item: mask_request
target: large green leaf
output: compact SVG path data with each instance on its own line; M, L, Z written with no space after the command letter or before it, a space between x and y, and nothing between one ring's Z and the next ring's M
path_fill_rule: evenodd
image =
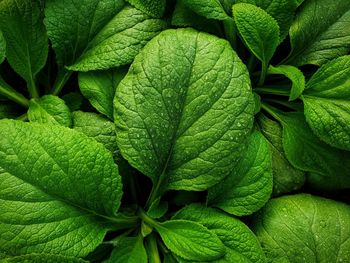
M170 220L154 226L159 233L166 246L175 254L187 260L208 261L215 260L225 255L225 248L219 238L202 225L198 223L187 220Z
M38 122L42 123L58 125L62 125L68 127L72 126L72 116L70 110L63 100L58 97L51 95L45 95L43 97L31 100L29 105L28 114L28 119L32 122Z
M333 262L335 263L348 262L350 253L350 207L342 203L310 195L300 194L301 195L286 196L271 200L263 210L259 211L254 218L253 229L261 243L269 262L312 263L324 263Z
M113 121L113 100L115 93L116 88L119 83L125 75L128 69L123 67L124 68L112 69L105 71L101 71L79 72L79 86L82 93L99 112L105 115Z
M303 97L305 117L308 123L317 136L326 142L335 147L346 150L350 150L350 65L350 56L344 56L327 63L316 72L308 82Z
M279 26L280 30L280 43L288 35L289 29L294 19L295 11L298 6L297 0L238 0L237 2L249 3L257 6L263 9L276 20Z
M215 262L225 263L226 262L234 263L238 262L243 263L264 263L266 259L261 247L257 239L248 227L243 223L237 219L229 216L226 214L215 209L196 204L187 206L178 212L173 218L176 219L183 219L198 222L206 227L213 233L217 235L224 245L226 249L226 253L224 257L217 260Z
M233 14L236 25L240 35L243 40L245 44L254 55L262 62L263 66L263 71L266 70L269 63L279 43L279 27L276 21L267 12L260 8L256 6L250 4L242 3L238 3L233 6Z
M49 37L56 54L56 59L59 65L63 66L72 64L81 56L89 43L100 30L122 9L126 2L119 0L63 0L46 0L45 15L45 23Z
M146 263L148 262L147 258L147 254L145 248L143 244L143 238L141 235L137 237L124 237L118 238L116 242L114 242L114 246L115 246L112 252L110 258L104 263L116 263L114 262L123 263Z
M193 11L200 15L210 19L224 20L231 19L229 15L225 12L225 10L223 6L219 0L183 0L184 4Z
M80 57L69 69L79 71L86 71L99 69L108 69L112 67L116 67L130 63L139 52L144 45L155 36L167 27L166 22L160 19L154 19L143 13L137 9L127 6L118 13L91 41L84 52Z
M48 52L48 41L43 21L43 14L41 13L38 1L28 0L15 1L11 0L4 0L0 2L0 27L7 44L6 47L6 57L11 66L19 75L25 79L28 84L30 92L34 97L38 96L35 90L35 77L45 64Z
M350 47L350 1L346 0L307 0L301 7L290 29L290 34L292 50L287 62L298 66L308 64L321 65L336 57L348 54Z
M85 256L96 248L102 241L107 230L102 223L114 216L119 207L122 193L121 186L121 179L111 154L101 145L82 134L68 128L56 125L47 125L17 121L1 120L0 125L0 176L2 183L0 187L0 251L11 256L32 253L45 253L79 257Z
M101 143L109 150L113 153L119 150L116 143L116 136L115 127L114 123L109 120L101 115L95 113L89 112L75 111L77 112L73 112L73 129L83 133L89 137L94 139L98 142Z
M4 39L1 29L0 31L0 64L4 61L6 54L6 42L5 37Z
M208 203L218 207L231 214L239 216L251 214L261 208L268 200L272 192L273 182L271 152L267 141L261 133L254 131L248 141L248 147L242 155L241 159L228 176L221 182L220 182L208 190Z
M157 191L163 189L204 190L218 182L228 174L239 159L241 142L247 137L252 125L254 105L247 69L226 41L205 33L200 33L192 29L165 30L147 45L135 59L127 75L119 85L116 92L114 117L117 127L117 143L124 157L135 167L152 179Z
M156 17L160 17L163 15L165 8L166 4L166 0L125 0L140 10L152 16Z
M273 194L278 195L291 192L297 190L302 187L305 181L305 173L297 169L291 165L286 156L284 152L282 138L282 128L280 124L268 118L265 115L261 114L258 117L257 121L261 132L265 137L268 141L271 150L272 156L273 185Z

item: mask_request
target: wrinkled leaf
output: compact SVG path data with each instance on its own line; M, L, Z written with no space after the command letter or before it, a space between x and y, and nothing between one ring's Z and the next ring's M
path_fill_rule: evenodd
M165 8L166 4L166 0L125 0L129 3L145 13L154 17L160 17L163 15Z
M219 0L183 0L184 4L189 8L196 13L209 19L225 20L230 19L229 15L225 12L225 10L223 6Z

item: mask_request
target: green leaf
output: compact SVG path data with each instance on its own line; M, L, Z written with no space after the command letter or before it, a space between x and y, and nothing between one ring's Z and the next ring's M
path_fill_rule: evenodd
M279 26L280 30L280 38L279 42L282 42L288 34L291 25L294 19L295 15L295 11L298 6L297 0L238 0L237 2L249 3L257 6L264 10L275 19Z
M295 67L294 66L282 65L274 67L275 66L270 65L268 70L268 74L281 74L285 76L289 79L290 79L292 83L292 87L290 92L289 101L292 101L297 99L303 92L305 88L305 78L302 71Z
M61 97L65 102L65 103L69 108L71 112L76 111L82 106L83 102L83 96L78 92L71 92L66 94Z
M72 127L72 115L68 107L63 100L58 97L51 95L46 95L37 99L31 99L29 106L28 113L28 119L32 122L37 122L46 124L61 125L68 127Z
M118 13L91 41L78 60L72 65L68 67L68 69L78 71L85 71L107 69L131 63L136 56L146 43L167 27L166 21L152 18L135 8L128 6Z
M114 123L110 121L104 117L95 113L77 111L73 113L73 129L83 133L89 137L104 145L107 149L113 153L119 150L116 143L116 134L115 127Z
M305 181L305 173L293 167L289 162L284 152L282 138L282 128L280 124L268 118L264 114L259 114L257 120L261 132L267 140L272 154L273 187L273 194L278 195L291 192L300 189L303 185Z
M242 3L238 3L233 6L233 14L236 25L240 35L242 38L245 44L249 49L263 64L266 68L276 49L279 43L279 27L276 21L267 12L260 8L256 6L250 4Z
M152 179L155 186L155 191L168 189L200 191L204 190L220 181L230 172L239 158L241 141L246 138L252 126L254 103L247 69L226 41L205 33L200 33L192 29L165 30L150 42L135 59L128 73L117 88L115 100L115 119L118 145L124 157L133 166Z
M110 257L106 262L107 263L112 263L116 262L121 263L146 263L148 262L147 258L147 254L145 248L143 244L143 240L142 236L137 236L139 237L123 237L119 239L118 239L117 243L114 243L114 248Z
M114 217L119 207L122 193L120 176L111 154L101 145L82 134L63 126L32 123L26 123L19 121L1 120L0 125L0 132L2 136L0 144L0 176L3 183L0 188L0 243L1 251L10 256L32 253L42 253L59 254L63 256L83 257L92 251L102 242L107 230L103 223L111 217Z
M48 0L45 4L45 23L48 35L56 54L56 60L60 66L65 66L70 65L76 61L82 54L90 42L103 27L122 9L125 4L124 1L106 0L80 0L77 2L73 0Z
M68 257L59 255L49 254L38 254L32 253L34 254L30 254L12 257L7 258L0 260L0 263L56 263L60 262L71 263L87 263L88 261L74 257Z
M335 0L331 1L325 0L307 0L301 7L290 29L290 34L292 51L287 59L287 63L299 66L307 64L321 65L337 57L348 54L350 50L350 1L342 0Z
M180 27L191 27L201 31L210 32L208 33L217 34L223 31L220 24L218 20L208 19L204 17L199 15L190 9L184 4L183 0L178 0L176 3L175 9L172 16L171 23L173 26Z
M269 262L288 262L292 263L307 262L313 263L324 262L348 262L350 253L350 207L342 203L327 199L309 195L301 194L298 195L281 197L270 201L263 210L259 211L254 218L253 229L261 243Z
M340 174L339 173L337 177L332 177L332 179L326 176L321 175L314 173L310 173L307 177L307 181L310 188L315 189L321 191L327 191L334 192L339 190L346 189L347 191L350 190L350 182L349 177L348 175Z
M6 41L3 35L1 29L0 32L0 65L3 62L6 56Z
M43 14L41 13L38 1L26 0L17 1L9 0L4 0L0 2L0 27L7 44L6 47L6 56L8 61L11 66L21 77L25 79L28 84L31 94L34 98L38 96L35 86L35 76L44 66L47 58L48 50L48 41L43 21Z
M187 260L209 261L218 259L225 255L225 247L217 236L202 225L198 223L186 220L171 220L156 225L154 226L160 235L166 246L174 253Z
M215 209L196 204L192 204L187 206L176 213L173 219L182 219L197 222L206 227L220 239L225 246L226 252L225 256L215 261L222 263L229 262L236 263L234 262L246 263L244 262L264 263L266 259L261 247L257 239L249 228L239 220Z
M343 56L327 63L320 68L312 77L308 82L303 97L305 117L312 130L322 140L335 147L346 150L350 150L350 70L350 56Z
M231 18L225 11L224 7L223 6L219 0L183 0L183 3L189 8L196 13L209 19L226 20Z
M122 67L124 68L112 69L105 71L101 71L79 72L79 86L82 93L99 112L105 115L113 121L113 100L115 93L116 88L127 72L127 67Z
M260 132L254 131L248 140L248 147L242 155L241 159L228 176L221 182L208 190L208 202L210 205L218 207L231 214L239 216L247 215L251 214L261 208L268 200L272 192L273 182L271 152L267 141Z
M166 2L166 0L125 0L135 7L145 13L151 16L156 17L162 17L165 10Z
M152 202L149 209L148 208L147 214L148 216L154 219L156 219L160 218L165 215L168 210L168 203L164 201L161 201L161 198L159 197Z
M279 113L279 118L281 119L281 123L283 127L283 147L288 160L295 167L301 170L321 174L331 178L336 177L340 174L350 175L350 164L348 161L350 158L350 152L339 150L328 145L317 138L307 124L302 113L298 113Z

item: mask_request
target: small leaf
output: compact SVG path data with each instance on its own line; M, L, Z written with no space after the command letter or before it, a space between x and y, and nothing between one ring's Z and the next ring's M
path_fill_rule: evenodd
M214 261L220 263L233 263L237 262L242 263L248 263L252 262L257 263L265 263L265 256L257 239L248 227L243 223L237 219L226 214L218 210L197 204L192 204L178 211L172 219L181 219L194 221L199 223L208 228L213 233L217 235L224 245L226 249L226 253L225 256Z
M78 71L102 70L131 63L136 56L146 43L167 27L167 23L164 20L152 18L135 8L128 6L126 6L105 25L103 29L93 38L77 61L74 64L69 66L68 69Z
M159 18L162 17L165 10L166 2L166 0L125 0L135 7L145 13L146 13L151 16Z
M219 0L183 0L183 3L189 8L193 11L200 15L210 19L224 20L231 19L229 15L225 12L225 10L223 6Z
M348 261L350 253L350 209L349 205L324 198L303 194L285 196L270 200L266 206L254 216L252 227L260 242L267 257L267 262L335 262L339 263Z
M168 203L164 201L163 200L162 202L160 197L154 200L150 206L150 207L147 212L147 215L154 219L156 219L160 218L165 215L168 210Z
M170 220L155 226L166 246L174 253L187 260L208 261L215 260L221 257L225 254L225 249L220 239L206 228L200 224L195 222L184 220Z
M282 138L282 128L280 124L268 118L264 114L259 114L257 120L261 133L264 135L268 142L271 150L272 156L273 185L273 194L278 195L288 193L300 189L303 185L305 181L305 173L293 167L288 160L284 152Z
M1 29L0 31L0 65L3 62L6 56L6 42L5 37L4 39Z
M142 236L137 236L139 237L123 237L119 239L118 240L114 245L115 247L112 252L110 258L105 262L108 263L112 263L116 262L121 263L146 263L148 262L147 258L147 254L145 248L143 244L143 240Z
M33 86L35 81L35 76L44 66L47 58L48 50L48 41L45 28L43 22L43 14L41 13L38 1L26 0L17 1L7 0L0 1L0 27L7 44L6 47L6 56L8 61L11 66L29 85Z
M227 175L240 157L240 144L248 135L252 126L254 105L248 72L246 68L232 49L228 42L217 37L190 29L165 30L149 42L136 58L126 76L118 86L114 102L115 110L114 114L117 131L117 142L123 156L133 166L152 179L154 185L160 185L158 190L163 191L170 189L202 191L217 183Z
M250 4L242 3L238 3L233 6L233 14L236 25L240 35L242 38L245 44L254 55L263 63L267 65L272 57L279 43L279 27L277 23L267 12L260 8L256 6Z
M0 176L3 183L0 186L0 246L2 251L9 256L14 256L31 253L46 253L59 254L63 256L82 257L90 253L102 242L107 230L106 224L107 218L115 217L120 204L122 192L121 179L111 154L100 144L82 134L63 126L32 123L26 123L19 121L1 120L0 125Z
M350 70L350 56L343 56L327 63L320 68L311 78L308 82L303 97L305 117L313 132L322 140L335 147L346 150L350 150Z
M297 68L293 66L283 65L278 66L274 67L275 66L270 65L268 70L268 74L282 74L288 78L292 81L292 87L290 92L289 101L292 101L296 99L301 95L305 88L305 78L302 72Z
M83 133L89 137L104 145L107 149L113 153L117 152L118 148L116 142L116 134L115 127L114 123L109 120L101 115L95 113L89 112L75 111L77 112L73 112L73 129Z
M124 77L127 72L127 67L121 67L123 68L112 69L105 71L101 71L79 72L79 86L82 93L99 112L105 115L113 121L113 99L115 95L115 90L119 83Z
M272 191L273 184L271 152L267 141L261 133L254 131L248 140L248 147L242 155L242 158L227 177L213 187L208 190L208 203L220 208L229 213L238 216L249 215L261 208L269 199Z
M308 0L301 7L290 29L290 35L292 50L286 62L286 63L298 66L308 64L312 64L320 66L330 60L349 53L350 49L350 1L336 0Z
M72 116L70 110L63 100L58 97L51 95L46 95L42 97L37 99L32 99L30 102L28 112L28 119L32 122L36 122L48 124L60 125L68 127L72 127Z

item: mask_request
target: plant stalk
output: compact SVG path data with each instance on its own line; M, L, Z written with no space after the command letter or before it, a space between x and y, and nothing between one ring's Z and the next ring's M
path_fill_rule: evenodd
M3 80L0 76L0 94L4 96L10 100L26 108L30 107L29 106L29 100L24 96L20 93L13 89L13 88L3 81Z

